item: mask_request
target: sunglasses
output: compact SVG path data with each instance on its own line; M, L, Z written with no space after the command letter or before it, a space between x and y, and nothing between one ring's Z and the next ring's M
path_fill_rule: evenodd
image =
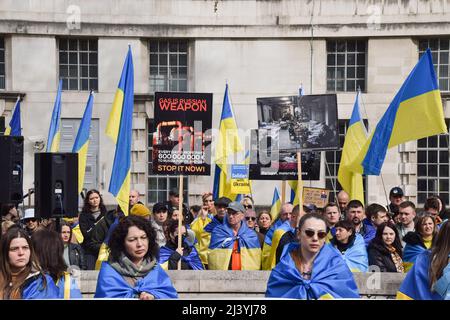
M251 209L254 207L251 205L244 205L243 207L246 209Z
M317 232L317 235L319 239L323 239L327 236L327 232L323 231L317 231L308 229L304 231L306 235L310 238L312 238Z
M256 217L245 217L245 218L248 222L249 220L256 221Z

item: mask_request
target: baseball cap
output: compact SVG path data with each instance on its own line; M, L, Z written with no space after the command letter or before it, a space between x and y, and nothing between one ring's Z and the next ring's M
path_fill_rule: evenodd
M389 196L400 197L404 195L404 194L403 190L399 187L393 187L390 191Z
M35 209L33 208L29 208L24 211L24 215L22 219L23 220L30 219L34 219L35 217Z
M234 202L229 203L229 206L228 204L227 209L230 209L237 212L241 212L244 213L245 211L245 209L243 205L239 202L234 201Z

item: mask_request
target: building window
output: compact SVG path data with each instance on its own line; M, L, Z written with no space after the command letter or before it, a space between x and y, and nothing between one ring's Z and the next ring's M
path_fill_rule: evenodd
M63 90L74 90L83 91L98 90L98 53L97 40L81 39L59 39L59 75L63 80Z
M159 41L149 41L150 65L150 92L163 91L187 91L188 64L187 63L187 41L172 40L170 41L163 40Z
M148 123L148 178L147 197L147 201L150 206L157 202L161 202L165 201L169 199L169 191L174 188L179 188L179 176L159 175L153 175L152 158L152 150L153 140L154 124L153 119L150 119ZM188 177L184 177L183 182L183 202L188 204Z
M5 46L4 39L2 38L0 38L0 89L5 89Z
M433 64L435 69L436 74L439 83L439 87L441 91L450 91L450 87L449 60L449 43L450 39L436 39L419 40L419 55L422 56L425 52L427 48L431 48Z
M338 181L337 176L341 159L343 145L344 145L345 136L348 128L349 120L345 119L346 120L338 120L338 124L340 148L336 151L325 151L325 188L331 190L330 197L330 201L335 201L334 193L333 191L336 187L336 194L343 189ZM364 196L366 199L366 178L364 175L363 178ZM363 121L366 127L368 127L368 122L365 118Z
M417 200L418 204L423 204L428 197L436 194L440 195L447 204L449 203L449 183L450 179L449 170L449 143L447 134L440 134L442 135L431 136L418 140L417 151ZM449 127L450 122L447 118L446 121L447 127Z
M366 89L366 67L367 45L367 41L363 40L327 40L327 90L333 92L337 91L350 92L356 91L359 87L364 92Z

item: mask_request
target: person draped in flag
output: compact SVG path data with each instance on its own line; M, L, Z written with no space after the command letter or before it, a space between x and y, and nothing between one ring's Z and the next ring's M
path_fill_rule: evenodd
M426 250L419 254L413 267L407 274L401 285L397 294L397 299L402 300L450 300L450 224L447 220L442 225L435 239L435 244L431 250Z
M208 268L211 270L261 270L261 253L260 244L257 235L253 230L249 229L243 219L245 210L241 203L237 202L231 202L227 208L227 213L223 224L216 226L212 232L208 258Z
M159 264L157 258L159 249L156 240L156 235L149 221L137 216L130 215L120 220L112 234L109 242L110 254L107 261L102 262L101 268L98 277L95 298L133 298L143 300L177 298L178 295L169 277Z
M280 261L272 271L268 280L266 293L266 297L281 298L308 299L359 298L358 288L350 270L338 252L325 243L325 239L327 235L326 228L326 223L324 219L320 214L312 213L303 216L300 220L298 228L298 243L291 243L285 248Z

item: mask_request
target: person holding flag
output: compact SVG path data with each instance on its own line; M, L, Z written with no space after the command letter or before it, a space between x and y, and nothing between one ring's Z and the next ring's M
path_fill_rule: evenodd
M14 136L20 136L22 135L21 128L21 121L20 100L20 96L18 96L14 109L12 117L9 123L9 125L6 129L4 135L7 136L7 135Z
M46 152L58 152L59 150L61 130L60 126L61 126L61 97L62 83L64 82L60 79L58 87L56 99L54 105L50 126L48 135Z
M128 51L117 90L114 99L112 108L105 133L115 142L116 147L110 183L109 188L109 192L113 194L124 214L128 216L129 206L130 182L131 156L132 122L132 118L134 103L134 74L131 47L129 46Z

